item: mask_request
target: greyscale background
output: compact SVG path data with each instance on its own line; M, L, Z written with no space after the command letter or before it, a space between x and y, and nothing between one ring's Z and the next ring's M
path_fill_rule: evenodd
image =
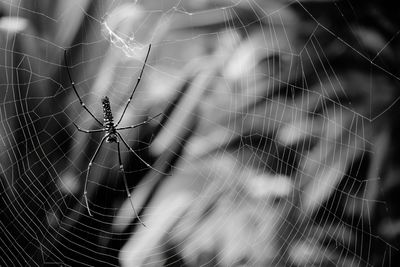
M106 1L74 0L64 1L0 0L0 266L385 266L398 266L400 262L399 158L400 38L400 22L396 1L262 0L180 0Z

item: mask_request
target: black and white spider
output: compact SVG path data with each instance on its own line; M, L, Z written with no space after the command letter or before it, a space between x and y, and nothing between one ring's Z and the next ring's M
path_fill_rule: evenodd
M134 207L128 186L123 164L121 158L120 139L128 149L141 161L149 168L164 175L167 175L154 168L140 157L127 143L118 131L135 128L147 124L154 119L162 114L162 112L140 123L130 126L118 127L125 114L126 111L139 84L148 58L151 49L151 45L150 43L146 57L135 85L119 119L116 124L114 124L113 115L111 111L109 98L106 96L102 98L103 116L103 123L100 122L87 107L78 93L71 75L67 59L67 53L65 49L64 53L64 57L70 82L75 93L81 105L102 128L98 129L90 130L83 129L74 123L73 123L78 131L86 133L104 132L106 133L100 142L88 165L84 188L84 198L89 215L92 216L87 197L87 185L91 167L102 146L105 141L109 143L117 143L119 167L123 177L126 192L131 204L132 208L140 223L144 225L140 219Z

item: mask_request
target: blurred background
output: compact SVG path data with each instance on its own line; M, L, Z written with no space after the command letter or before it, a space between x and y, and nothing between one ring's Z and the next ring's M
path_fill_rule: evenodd
M0 2L0 250L0 265L11 266L399 266L400 209L398 205L400 189L399 144L400 23L395 1L249 0L200 0L92 1L88 0L46 1L5 0ZM88 183L88 198L93 217L89 216L83 197L84 182L89 162L104 133L87 134L77 131L73 122L86 129L98 129L97 123L82 107L67 76L67 64L79 93L87 107L102 122L101 97L109 96L114 118L119 118L138 78L150 43L152 47L140 84L122 121L123 126L139 123L156 114L163 114L148 124L121 133L139 157L124 147L121 155L134 205L146 227L140 223L127 198L118 162L118 152L115 144L105 143L92 167ZM153 165L149 169L143 161Z

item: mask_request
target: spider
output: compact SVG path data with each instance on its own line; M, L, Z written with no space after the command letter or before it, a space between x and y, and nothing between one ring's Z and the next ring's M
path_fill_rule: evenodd
M162 112L140 123L134 125L119 127L120 122L121 122L139 84L151 49L151 44L150 44L141 70L135 85L119 119L115 124L111 110L110 101L108 97L106 96L102 98L103 116L103 123L100 122L87 107L78 93L76 88L69 69L70 68L67 59L67 50L64 51L64 58L70 82L75 93L81 105L89 114L101 127L100 129L89 130L80 128L77 124L73 123L77 130L81 132L88 133L105 132L105 133L95 151L88 165L84 187L84 197L87 210L89 215L92 216L87 197L87 185L92 165L105 140L107 143L116 143L118 153L119 169L122 175L128 199L129 199L133 210L140 223L144 226L144 224L140 219L133 204L128 186L125 172L121 157L120 141L142 162L149 168L166 176L166 174L154 168L140 157L128 144L124 139L119 132L121 130L132 129L147 124L154 119L162 114Z

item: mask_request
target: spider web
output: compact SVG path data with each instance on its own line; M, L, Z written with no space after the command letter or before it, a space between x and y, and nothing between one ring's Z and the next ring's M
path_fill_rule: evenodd
M1 206L1 265L38 266L46 265L87 266L109 265L145 266L395 266L398 261L399 212L396 206L398 187L397 149L399 84L397 53L400 28L390 4L354 3L347 1L196 1L192 0L160 1L22 1L0 1L1 152L0 156ZM103 116L100 99L109 96L115 121L119 118L137 80L149 43L152 48L140 85L120 125L133 125L162 112L162 116L147 125L120 132L140 158L134 155L121 143L123 163L135 206L146 227L140 224L128 201L119 168L116 144L105 143L93 165L88 183L89 204L94 216L90 218L83 198L83 187L88 164L104 133L85 134L76 130L73 122L86 129L98 129L96 122L81 106L68 79L63 53L66 48L72 76L79 93L88 108L101 121ZM164 176L153 169L171 174ZM143 161L152 165L154 169L146 167Z

